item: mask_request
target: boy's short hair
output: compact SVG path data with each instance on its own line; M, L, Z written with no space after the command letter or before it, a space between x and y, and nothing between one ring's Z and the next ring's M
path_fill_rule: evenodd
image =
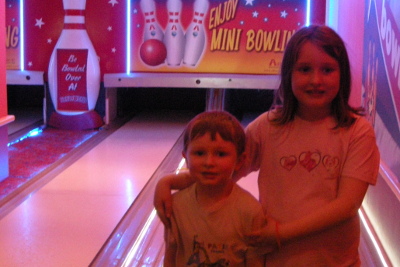
M240 123L234 116L227 112L223 111L207 111L199 114L192 119L188 124L185 129L184 134L184 151L186 152L190 142L195 139L202 136L207 133L210 133L212 140L215 140L217 132L223 140L231 142L236 146L237 155L241 155L245 149L245 135L243 127Z

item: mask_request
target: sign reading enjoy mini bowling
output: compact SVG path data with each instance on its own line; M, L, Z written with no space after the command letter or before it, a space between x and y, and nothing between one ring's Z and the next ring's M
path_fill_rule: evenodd
M112 0L108 1L87 0L87 7L84 14L87 32L100 60L101 73L145 72L210 73L265 74L278 74L283 52L289 39L295 31L306 23L306 0L134 0L122 1ZM24 1L24 25L20 25L17 33L18 22L19 0L7 0L8 42L7 57L8 67L17 68L21 61L23 70L47 71L50 56L63 29L64 19L63 0ZM24 31L23 58L19 58L19 44L18 33ZM47 12L50 5L52 12ZM91 102L89 96L89 109Z
M274 0L265 1L257 0L227 0L223 1L209 0L195 0L191 1L173 0L137 0L132 3L133 12L132 17L132 36L134 36L132 44L132 64L131 71L184 72L219 73L263 74L275 74L279 73L282 54L290 37L299 28L305 25L306 15L306 0L294 0L290 1Z
M86 75L87 75L87 65L88 49L57 49L57 108L60 110L88 111L88 107Z

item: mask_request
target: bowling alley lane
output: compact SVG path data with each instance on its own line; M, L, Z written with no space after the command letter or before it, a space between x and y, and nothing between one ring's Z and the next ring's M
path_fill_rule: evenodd
M44 186L35 193L31 195L21 204L0 220L0 252L1 266L88 266L139 193L180 136L185 125L195 114L190 112L163 111L140 113L93 148L87 151L83 156L73 163L67 166Z

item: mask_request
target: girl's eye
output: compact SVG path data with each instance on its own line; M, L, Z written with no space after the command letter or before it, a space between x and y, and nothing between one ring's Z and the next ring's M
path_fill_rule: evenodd
M221 151L219 152L217 152L217 154L219 157L223 157L227 155L228 153Z
M299 67L298 70L300 72L306 73L310 71L312 69L310 67L306 66L301 66L303 67Z
M336 70L333 68L324 68L323 71L324 73L328 74L333 72L334 71Z

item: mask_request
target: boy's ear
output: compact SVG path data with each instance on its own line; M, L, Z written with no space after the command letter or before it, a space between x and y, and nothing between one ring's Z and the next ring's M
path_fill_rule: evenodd
M247 156L246 152L244 152L239 156L238 157L237 162L235 167L235 171L238 171L243 165Z

